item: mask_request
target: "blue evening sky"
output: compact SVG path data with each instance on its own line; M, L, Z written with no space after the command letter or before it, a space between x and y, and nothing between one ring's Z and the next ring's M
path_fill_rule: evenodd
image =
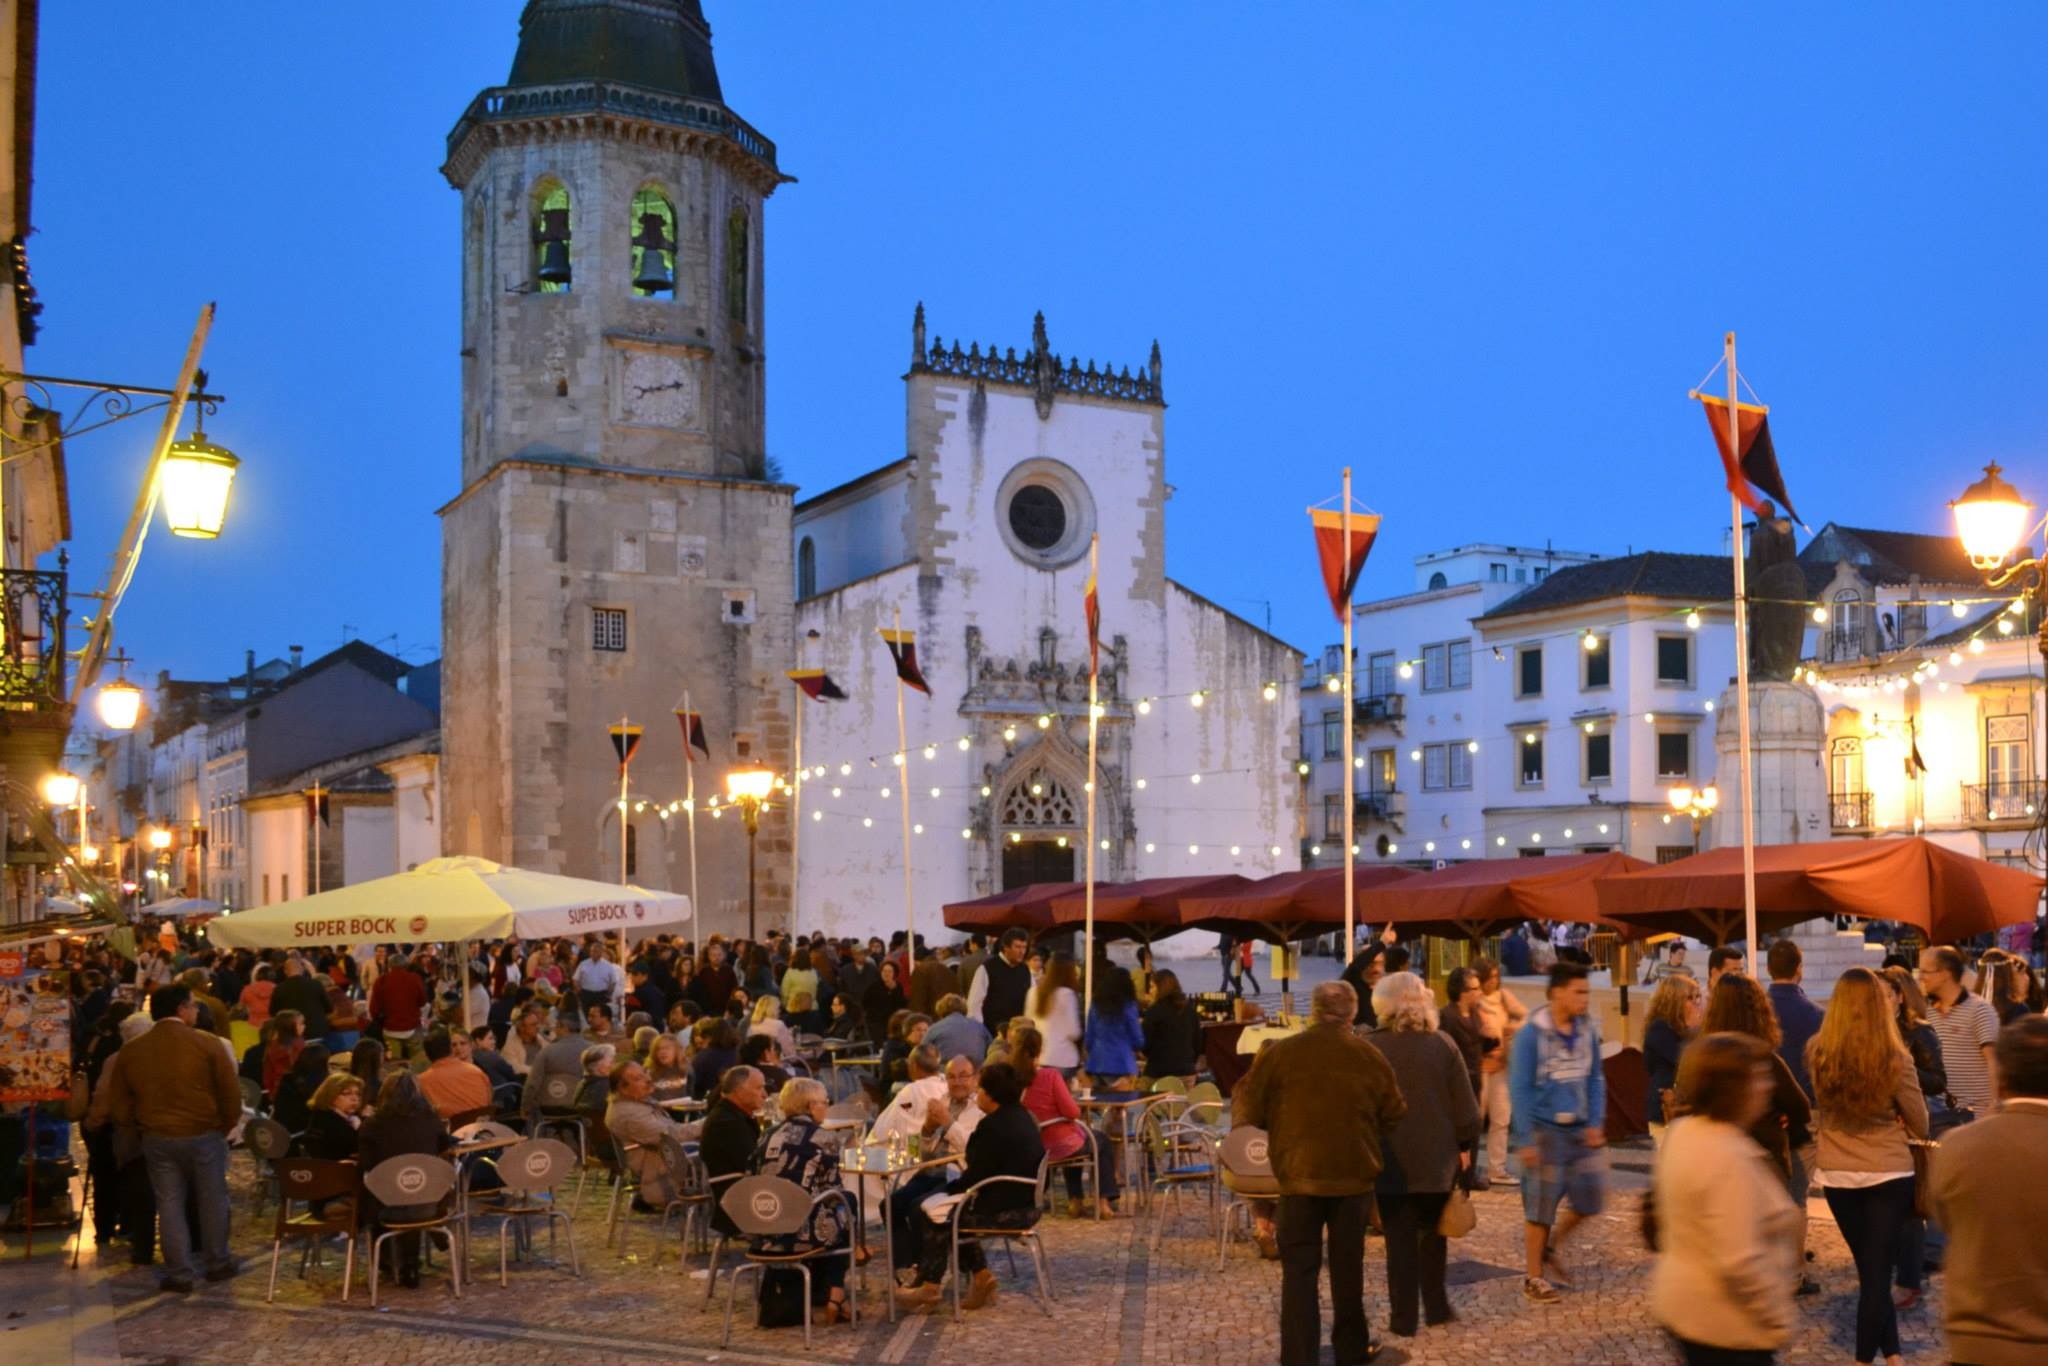
M1416 553L1480 539L1596 550L1722 548L1727 504L1707 431L1685 394L1738 329L1745 371L1768 402L1791 493L1808 519L1946 532L1945 503L1994 457L2038 500L2048 495L2048 337L2043 328L2044 6L1222 3L871 4L706 0L727 101L774 140L794 176L768 207L770 451L813 493L901 455L909 315L921 298L937 334L1022 347L1041 308L1056 350L1136 366L1156 337L1164 351L1174 576L1310 650L1333 635L1302 508L1335 493L1342 464L1386 521L1360 595L1404 591ZM510 70L519 0L100 1L44 6L32 265L47 311L31 370L168 385L199 304L221 305L207 363L229 401L211 432L245 459L227 534L210 546L154 534L117 635L149 675L218 676L298 642L317 654L352 632L421 661L438 654L439 505L458 491L458 201L437 172L444 136L471 96ZM77 587L97 583L139 478L147 424L134 421L69 448Z

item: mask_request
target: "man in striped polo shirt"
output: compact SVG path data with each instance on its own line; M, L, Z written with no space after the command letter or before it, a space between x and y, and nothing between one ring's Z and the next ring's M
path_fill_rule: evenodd
M1949 1093L1957 1103L1981 1115L1989 1112L1996 1103L1996 1076L1992 1061L1993 1050L2001 1028L1996 1008L1963 987L1964 961L1959 951L1946 946L1925 948L1920 955L1917 978L1930 1006L1929 1021L1940 1041Z

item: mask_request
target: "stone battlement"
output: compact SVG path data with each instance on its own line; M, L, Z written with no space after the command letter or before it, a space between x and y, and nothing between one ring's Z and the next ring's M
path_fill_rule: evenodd
M993 344L985 350L974 342L963 352L956 339L950 349L935 335L927 346L923 305L919 304L914 315L911 372L984 380L1034 389L1041 417L1049 415L1053 396L1062 393L1126 400L1163 405L1160 350L1155 340L1147 363L1136 372L1089 360L1084 368L1080 358L1064 358L1049 349L1043 312L1035 315L1032 344L1021 357L1013 346L999 353Z

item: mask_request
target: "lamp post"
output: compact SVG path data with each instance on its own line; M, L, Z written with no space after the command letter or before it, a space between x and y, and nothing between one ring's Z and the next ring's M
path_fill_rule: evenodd
M2016 488L2001 477L2001 468L1994 462L1986 466L1984 475L1950 505L1962 547L1974 567L1984 573L1987 587L1997 590L2019 581L2022 596L2029 599L2038 614L2048 570L2048 557L2027 555L2029 538L2035 528L2033 509ZM2048 649L2048 614L2044 614L2038 626L2043 647Z
M1702 820L1716 810L1720 800L1718 790L1713 784L1696 790L1687 786L1674 787L1667 795L1674 812L1690 816L1693 850L1696 855L1700 852L1700 836Z
M740 809L748 841L748 937L751 942L756 938L756 848L760 813L774 785L776 775L764 768L743 768L729 771L725 779L729 801Z

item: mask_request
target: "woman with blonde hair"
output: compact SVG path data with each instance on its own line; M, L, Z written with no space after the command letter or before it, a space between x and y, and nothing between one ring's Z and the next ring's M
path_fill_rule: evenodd
M1816 1178L1855 1261L1860 1282L1855 1332L1855 1361L1868 1366L1882 1350L1890 1366L1902 1361L1890 1281L1901 1233L1913 1209L1914 1167L1907 1140L1928 1135L1928 1112L1912 1060L1899 1032L1889 997L1875 972L1858 967L1849 969L1835 985L1819 1030L1807 1046L1807 1063L1817 1105L1819 1141Z
M754 1002L748 1036L765 1035L774 1038L784 1059L794 1058L797 1053L796 1043L789 1027L781 1018L781 1002L773 995L763 995Z
M689 1089L689 1068L681 1044L674 1035L664 1034L656 1039L646 1061L646 1069L654 1089L651 1099L657 1104L687 1097Z
M1408 1337L1417 1332L1418 1302L1423 1321L1433 1326L1454 1320L1446 1289L1447 1243L1438 1226L1446 1201L1471 1164L1466 1148L1479 1137L1479 1108L1467 1068L1456 1043L1439 1029L1439 1015L1430 989L1416 974L1406 971L1385 974L1372 988L1372 1004L1379 1025L1362 1036L1387 1059L1408 1109L1398 1125L1380 1138L1384 1164L1376 1179L1376 1195L1386 1238L1390 1331Z
M1665 1097L1675 1091L1682 1053L1687 1044L1700 1030L1704 1003L1699 982L1688 976L1674 974L1661 978L1651 999L1643 1047L1649 1076L1648 1125L1654 1145L1661 1148L1670 1120L1665 1108Z

